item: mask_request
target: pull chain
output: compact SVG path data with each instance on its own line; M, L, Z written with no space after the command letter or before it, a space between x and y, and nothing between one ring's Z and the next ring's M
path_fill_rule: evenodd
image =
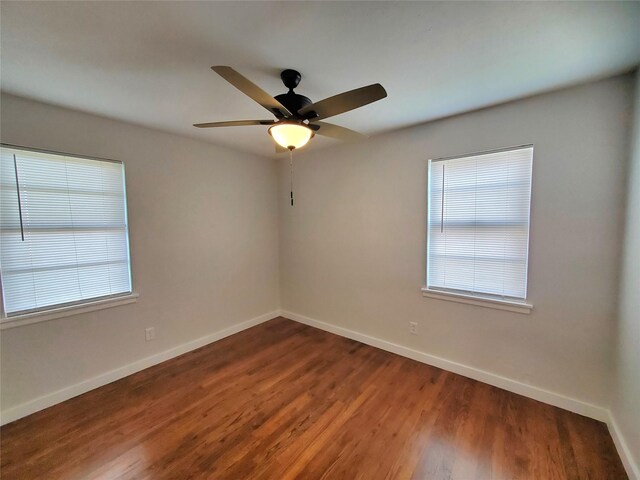
M289 148L290 160L290 196L291 206L295 205L294 204L293 189L293 179L294 181L293 174L293 148Z

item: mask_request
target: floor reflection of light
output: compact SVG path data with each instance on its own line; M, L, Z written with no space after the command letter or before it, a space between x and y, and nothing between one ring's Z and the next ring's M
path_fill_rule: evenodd
M147 443L141 443L109 461L105 460L104 456L110 456L108 452L104 452L100 455L101 459L96 459L93 464L102 466L93 471L83 473L73 477L73 480L109 480L139 478L141 473L150 468L152 456ZM64 480L72 480L70 478Z
M434 474L447 474L446 478L453 480L466 480L473 477L479 472L491 472L491 465L492 449L482 445L477 437L464 435L457 435L453 432L440 432L425 429L420 432L417 443L422 446L421 458L422 470Z

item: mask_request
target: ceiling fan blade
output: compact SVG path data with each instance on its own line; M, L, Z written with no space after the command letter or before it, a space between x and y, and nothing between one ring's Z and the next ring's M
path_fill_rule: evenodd
M291 112L273 97L229 66L212 66L211 68L222 77L243 93L251 98L266 109L279 118L292 116Z
M374 102L386 97L387 93L381 84L373 84L330 97L320 101L301 108L298 112L302 117L310 119L311 121L320 120L346 112Z
M313 124L320 127L316 132L317 135L325 136L344 141L354 141L366 138L368 137L365 135L350 129L336 125L324 122L319 122L313 121Z
M238 121L212 122L195 124L192 126L200 128L222 127L237 126L262 125L271 125L277 122L273 120L240 120Z

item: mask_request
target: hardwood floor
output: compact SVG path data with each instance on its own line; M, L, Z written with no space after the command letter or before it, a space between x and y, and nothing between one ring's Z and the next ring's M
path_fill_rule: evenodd
M475 381L297 323L279 318L143 371L0 428L0 472L3 479L291 479L537 479L627 479L605 424Z

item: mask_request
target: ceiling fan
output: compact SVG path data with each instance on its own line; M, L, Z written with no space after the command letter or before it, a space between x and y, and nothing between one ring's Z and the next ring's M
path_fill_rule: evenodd
M301 80L301 75L297 70L287 69L281 72L281 78L288 92L273 97L229 66L211 66L213 70L239 90L262 106L275 116L276 120L245 120L194 124L195 127L202 128L259 125L271 126L268 131L277 144L276 151L290 151L303 146L316 134L347 141L365 137L365 135L346 128L321 121L327 118L370 104L387 96L385 89L379 84L373 84L336 95L314 103L307 97L293 92Z

